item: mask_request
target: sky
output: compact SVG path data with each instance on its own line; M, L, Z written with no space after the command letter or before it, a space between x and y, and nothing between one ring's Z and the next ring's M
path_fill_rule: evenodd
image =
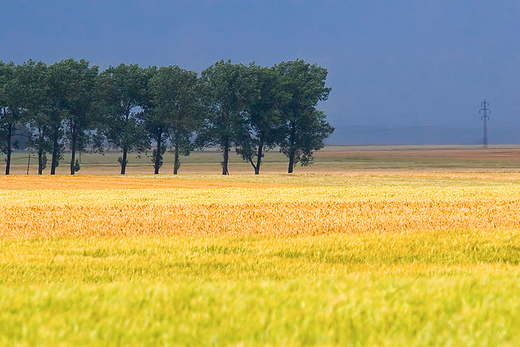
M520 1L512 0L351 0L291 0L260 0L256 1L198 0L175 1L157 0L92 1L50 0L44 1L0 0L0 60L22 63L29 59L51 64L66 58L85 59L102 70L111 65L139 63L140 67L178 65L183 68L199 72L221 59L247 64L253 61L260 65L267 66L299 58L328 69L327 86L333 88L328 100L318 104L336 130L326 142L335 144L482 144L483 126L479 109L484 100L489 101L489 144L520 144Z

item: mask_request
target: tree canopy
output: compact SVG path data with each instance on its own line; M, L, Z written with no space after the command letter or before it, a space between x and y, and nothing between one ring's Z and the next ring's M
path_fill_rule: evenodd
M54 175L67 147L70 152L70 175L81 169L75 153L88 149L116 149L121 151L120 163L122 175L126 173L129 153L149 151L155 174L159 173L167 150L174 154L173 173L177 174L181 166L180 157L189 155L194 149L215 146L222 152L222 174L229 175L229 157L233 150L252 166L255 174L259 174L265 152L276 149L288 157L288 172L292 173L296 164L309 165L313 164L313 153L324 147L324 139L335 130L326 120L326 115L317 109L319 103L327 100L331 89L325 86L327 72L325 68L300 60L282 62L271 67L264 67L252 63L246 65L220 60L198 74L175 65L157 68L153 66L142 68L136 64L112 66L101 72L85 60L66 59L48 66L44 63L30 60L21 65L0 62L0 150L6 157L6 174L10 173L11 152L17 147L13 138L23 129L31 134L26 144L38 154L38 174L42 174L47 166L47 154L51 155L50 173Z
M174 166L173 173L177 174L180 167L180 155L188 156L194 148L192 137L195 131L199 128L202 123L202 108L201 99L199 93L200 87L196 72L188 71L176 66L160 67L150 83L151 92L154 97L154 108L153 112L160 118L169 122L168 133L171 146L174 157Z
M299 59L295 61L283 62L274 66L274 70L281 76L281 86L284 99L279 106L282 116L283 137L279 144L281 152L285 154L289 159L288 173L292 173L295 164L300 163L304 166L311 165L313 161L313 152L324 147L323 141L334 129L325 119L325 115L315 108L318 103L327 99L331 90L325 86L327 70L314 64L310 64Z
M144 151L148 148L149 140L140 116L145 105L148 92L148 87L149 77L145 69L141 68L136 64L130 65L121 64L116 67L110 67L101 73L98 79L99 107L102 116L102 120L99 125L99 129L101 133L112 146L122 151L122 156L119 161L121 166L121 174L125 174L128 161L128 153L134 151Z

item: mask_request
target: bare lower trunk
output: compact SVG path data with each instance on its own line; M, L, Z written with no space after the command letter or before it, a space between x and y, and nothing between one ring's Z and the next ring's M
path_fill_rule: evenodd
M179 151L179 145L177 144L175 144L174 153L174 175L177 175L178 173L178 169L180 168Z
M229 175L228 167L229 153L229 141L227 138L224 142L223 155L222 171L222 175Z
M71 155L70 170L70 174L73 175L75 174L75 160L76 142L76 135L73 131L71 142L72 140L71 147Z
M288 173L293 173L295 158L295 157L294 153L291 153L289 157L289 160Z
M6 165L5 174L8 175L10 174L11 157L12 153L12 134L13 126L14 125L10 124L8 126L7 142Z
M296 128L294 122L291 126L290 144L289 159L288 173L293 173L294 166L295 162L295 140Z
M162 133L158 135L157 142L157 147L155 159L154 164L154 174L159 174L159 170L161 165L161 153L162 147L161 149L162 143Z
M59 157L58 159L59 153L59 145L55 135L53 142L53 148L52 159L51 170L50 174L53 175L57 174L56 173L56 168L58 163Z
M42 175L43 173L43 157L44 151L41 147L38 151L38 175Z
M126 146L123 146L122 160L121 165L121 175L127 174L126 173L127 155L127 153L128 151Z
M254 168L255 168L255 175L258 175L260 170L262 156L263 154L263 143L261 142L258 147L257 156L257 162Z

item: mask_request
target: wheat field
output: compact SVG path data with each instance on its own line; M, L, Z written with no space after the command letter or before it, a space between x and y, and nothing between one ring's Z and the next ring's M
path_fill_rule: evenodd
M288 346L321 345L333 346L516 345L520 324L520 173L449 173L386 172L382 173L218 176L214 175L158 176L0 176L0 344L13 346L34 345L213 345L234 346L265 345Z

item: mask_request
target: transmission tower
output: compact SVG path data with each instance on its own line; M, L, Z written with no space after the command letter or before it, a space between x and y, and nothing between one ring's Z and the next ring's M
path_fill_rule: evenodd
M487 119L488 121L489 117L487 114L488 112L491 113L491 110L488 108L489 104L485 99L481 104L481 108L478 113L483 112L483 114L481 117L484 123L483 134L483 142L484 148L487 148L488 144L488 136Z

